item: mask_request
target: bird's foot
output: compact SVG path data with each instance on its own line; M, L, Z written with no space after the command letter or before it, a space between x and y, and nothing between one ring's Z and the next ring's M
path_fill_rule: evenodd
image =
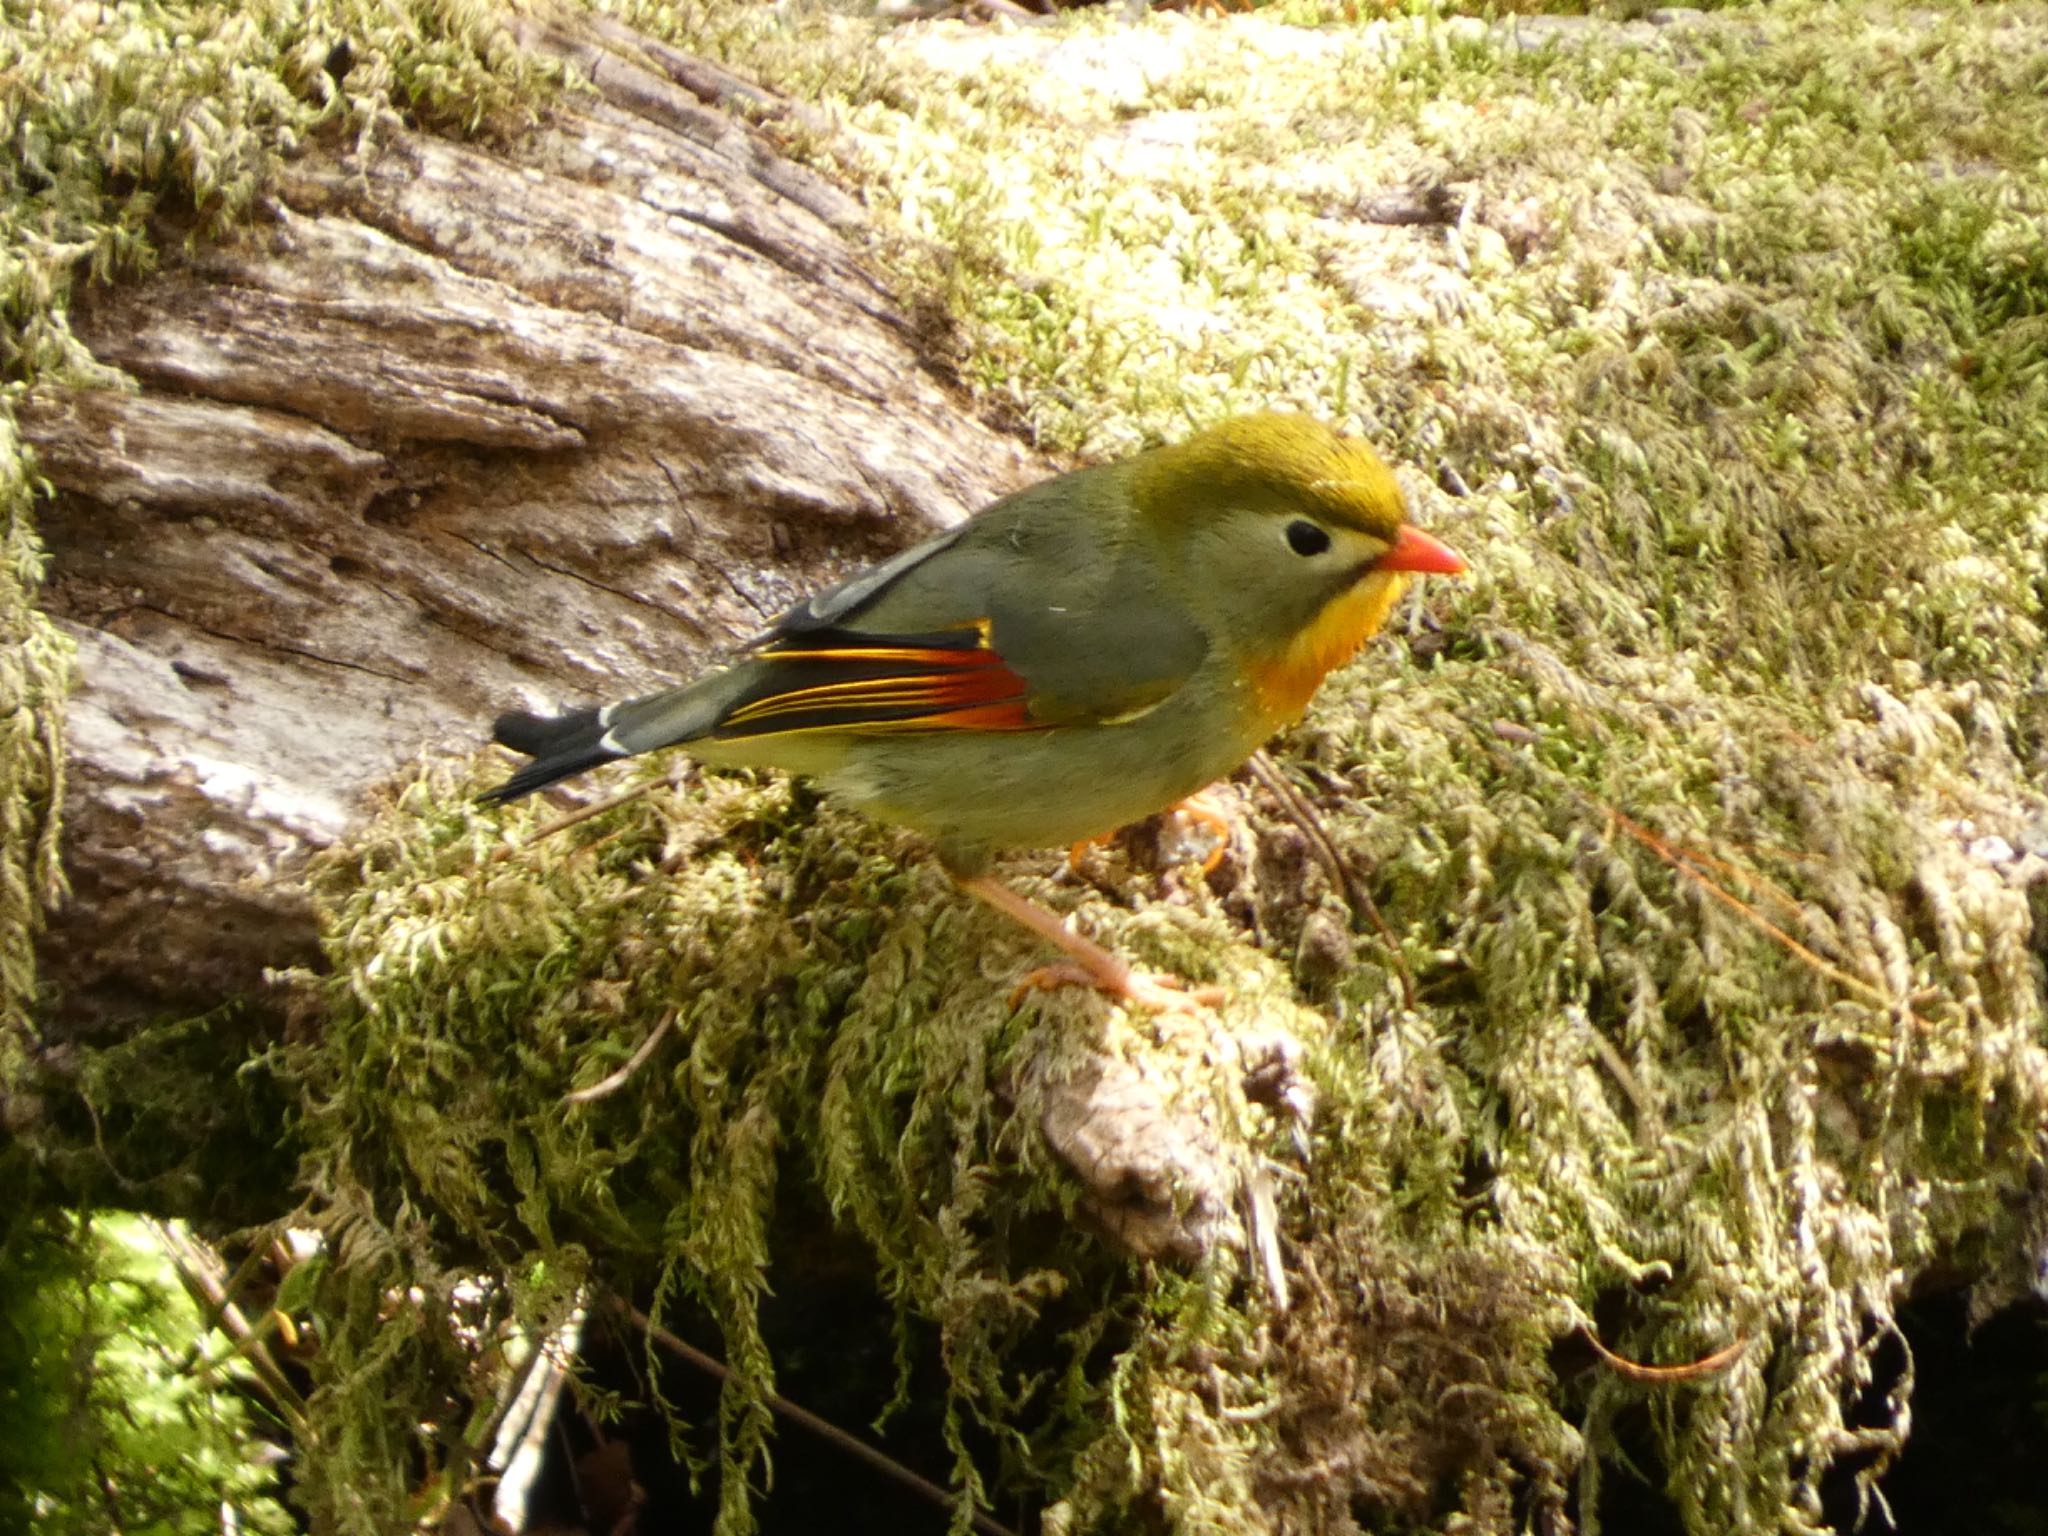
M1031 991L1075 984L1087 985L1131 1004L1165 1012L1191 1012L1221 1004L1228 994L1216 987L1195 988L1172 976L1139 971L1109 950L1082 935L1068 930L1056 915L988 876L953 876L965 891L1063 951L1070 960L1034 971L1022 980L1010 999L1013 1006Z
M1167 808L1163 815L1179 825L1168 837L1182 843L1207 841L1211 845L1200 861L1200 870L1204 877L1214 872L1228 855L1237 822L1228 812L1207 799L1204 790ZM1121 829L1113 830L1075 841L1068 847L1065 864L1068 873L1078 873L1089 849L1107 844L1116 837ZM1206 838L1190 838L1186 823L1192 823L1206 831ZM1179 855L1169 852L1167 858L1176 861Z
M1202 875L1206 876L1214 872L1228 854L1236 824L1227 813L1206 799L1205 792L1188 797L1170 809L1168 814L1187 822L1192 822L1206 829L1213 839L1213 846L1203 858L1200 867Z
M1062 962L1034 969L1021 979L1011 993L1010 1004L1014 1009L1032 992L1071 986L1089 986L1128 1004L1160 1012L1196 1012L1221 1006L1227 999L1227 990L1215 986L1193 987L1183 979L1171 974L1138 970L1119 963L1116 973L1105 975L1079 962Z

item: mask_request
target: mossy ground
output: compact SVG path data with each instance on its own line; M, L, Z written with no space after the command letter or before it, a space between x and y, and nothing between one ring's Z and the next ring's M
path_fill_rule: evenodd
M1281 1197L1297 1304L1276 1319L1228 1259L1201 1273L1121 1265L1070 1220L1075 1195L1010 1100L1021 1063L1090 1046L1174 1052L1081 999L1011 1011L1005 981L1029 950L955 898L908 844L770 783L706 777L515 853L451 771L412 784L324 874L335 976L307 982L310 1032L275 1063L300 1099L308 1212L331 1236L307 1492L332 1519L364 1530L445 1497L472 1471L471 1394L489 1371L459 1324L557 1318L586 1284L662 1291L713 1319L742 1378L725 1396L726 1527L737 1528L766 1424L757 1301L776 1273L774 1210L818 1196L870 1247L908 1352L937 1351L950 1384L959 1472L1050 1499L1069 1530L1504 1529L1592 1512L1616 1415L1647 1405L1671 1498L1692 1530L1815 1528L1828 1463L1896 1445L1903 1404L1848 1422L1905 1289L1922 1280L2015 1288L2048 1114L2041 964L2048 850L2048 590L2048 15L2036 6L1776 5L1619 42L1594 30L1534 51L1479 21L1292 4L1249 18L1079 18L1016 33L944 25L875 35L853 18L737 6L640 16L807 94L839 119L896 271L947 307L981 398L1055 447L1106 456L1245 408L1291 404L1363 432L1405 471L1420 520L1473 558L1470 580L1430 585L1282 745L1395 937L1316 971L1314 1018L1292 1014L1282 971L1231 936L1246 912L1306 980L1310 899L1268 871L1254 898L1193 888L1184 911L1089 901L1085 920L1143 957L1231 977L1243 1014L1293 1019L1322 1098L1309 1160ZM1633 1358L1671 1364L1745 1346L1710 1377L1646 1386L1558 1347L1581 1324ZM1188 1086L1252 1152L1286 1158L1284 1138L1223 1074L1190 1069ZM610 1072L672 1011L676 1034L614 1095L574 1107L561 1094ZM462 1315L457 1281L495 1277Z
M902 1342L942 1351L960 1480L972 1486L988 1471L968 1455L968 1436L994 1437L1005 1476L1060 1488L1109 1389L1145 1396L1158 1388L1137 1362L1213 1346L1248 1326L1229 1304L1235 1264L1138 1288L1075 1212L1077 1194L1038 1140L1039 1105L1099 1053L1180 1057L1180 1089L1258 1147L1284 1142L1267 1112L1248 1103L1204 1022L1145 1027L1071 993L1012 1007L1009 993L1033 957L1028 939L961 897L913 844L776 781L711 776L512 852L499 813L478 811L445 779L415 783L324 878L334 896L334 982L307 983L329 1000L315 1041L286 1050L279 1066L298 1091L311 1211L343 1258L334 1275L371 1331L337 1327L323 1354L313 1416L344 1447L314 1493L324 1507L358 1499L363 1530L391 1518L408 1420L443 1418L496 1369L461 1337L458 1287L482 1271L505 1284L482 1308L542 1326L592 1284L714 1319L738 1378L724 1397L726 1524L743 1523L748 1476L769 1425L760 1396L773 1377L756 1316L774 1271L803 1257L770 1249L778 1200L821 1202L869 1248L882 1294L901 1309ZM1279 969L1256 955L1216 955L1229 931L1212 913L1115 913L1092 903L1132 953L1230 981L1235 1019L1302 1024ZM610 1093L584 1104L566 1098L616 1073L664 1019L674 1034ZM1105 1329L1133 1339L1114 1389L1082 1369ZM381 1297L418 1292L400 1349ZM1108 1466L1098 1474L1134 1496L1130 1471ZM513 818L515 836L545 820L529 810Z

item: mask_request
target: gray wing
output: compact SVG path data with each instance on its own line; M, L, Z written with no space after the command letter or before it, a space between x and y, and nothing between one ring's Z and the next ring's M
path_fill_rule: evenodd
M979 631L982 644L1024 683L1029 718L1036 725L1109 723L1142 713L1172 694L1199 666L1210 648L1207 636L1162 587L1160 574L1119 536L1129 526L1117 507L1120 465L1061 476L1002 499L966 522L793 607L754 644L757 654L838 644L930 643L933 635Z

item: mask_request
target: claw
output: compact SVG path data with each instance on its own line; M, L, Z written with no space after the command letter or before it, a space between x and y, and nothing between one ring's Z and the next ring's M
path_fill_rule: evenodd
M1088 985L1131 1004L1165 1012L1190 1012L1219 1005L1228 997L1223 988L1209 987L1195 988L1172 976L1139 971L1105 948L1065 928L1056 915L988 876L956 877L956 881L970 894L1065 952L1070 961L1037 969L1022 979L1011 997L1013 1007L1031 991L1067 985Z
M1036 968L1021 978L1009 997L1010 1006L1015 1009L1032 991L1051 991L1067 986L1088 986L1129 1004L1161 1012L1194 1012L1221 1006L1227 999L1227 990L1216 986L1193 987L1177 976L1122 967L1122 975L1104 976L1079 963L1063 962Z
M1188 798L1171 808L1170 813L1206 827L1214 835L1215 845L1203 859L1200 870L1205 877L1214 872L1228 853L1235 824L1227 815L1206 801L1199 794Z

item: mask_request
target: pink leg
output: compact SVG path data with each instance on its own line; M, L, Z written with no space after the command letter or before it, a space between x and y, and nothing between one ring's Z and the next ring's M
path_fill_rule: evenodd
M1191 1011L1223 1002L1225 994L1221 988L1190 989L1181 979L1138 971L1112 952L1063 926L1058 916L988 876L953 877L967 893L1033 932L1067 954L1073 963L1042 968L1022 979L1016 997L1032 989L1077 984L1088 985L1128 1002L1161 1011Z

